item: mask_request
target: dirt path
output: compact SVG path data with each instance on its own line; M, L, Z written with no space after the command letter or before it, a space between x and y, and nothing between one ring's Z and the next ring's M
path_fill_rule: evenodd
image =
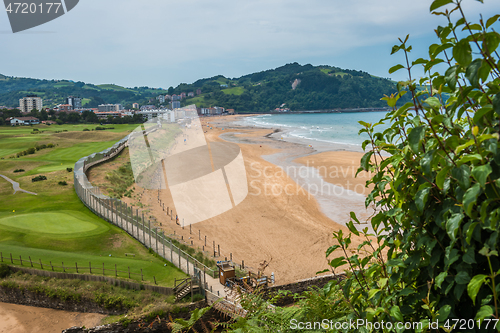
M14 194L18 191L23 192L34 195L38 195L35 193L31 192L21 189L18 182L16 182L5 176L0 174L0 177L4 178L6 180L12 184L14 191L13 195Z
M93 327L98 325L105 316L100 314L90 313L81 313L42 308L5 303L0 303L0 333L52 333L59 332L70 327L79 326Z

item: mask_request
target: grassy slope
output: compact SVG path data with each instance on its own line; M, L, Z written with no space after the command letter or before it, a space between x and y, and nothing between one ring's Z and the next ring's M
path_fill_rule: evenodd
M244 88L240 86L241 87L235 87L222 90L223 93L233 95L242 95L245 90Z
M115 125L114 133L88 132L72 132L53 134L57 130L65 129L81 131L84 125L66 125L46 129L44 133L36 135L29 134L31 129L24 127L18 128L0 127L0 141L3 149L19 151L34 146L35 142L45 143L50 142L59 145L55 148L41 150L35 154L13 159L0 159L0 173L20 183L21 188L38 193L37 197L22 192L13 195L12 185L0 178L0 250L5 258L10 252L16 259L20 255L27 259L29 255L35 261L41 258L44 263L51 261L60 266L62 261L69 266L78 262L79 266L88 267L88 262L102 268L102 263L111 270L116 263L119 270L126 271L128 266L134 272L139 272L142 267L146 281L151 281L154 275L160 285L172 285L174 279L185 276L182 272L152 255L141 245L120 229L98 218L83 205L74 192L72 185L73 175L65 170L66 166L73 167L76 160L84 156L108 147L128 133L135 125ZM47 176L48 180L32 183L30 175L37 173ZM17 168L26 169L25 173L12 173ZM69 186L59 186L58 181L66 180ZM125 256L125 253L135 253L135 257ZM115 135L115 140L106 140ZM98 139L105 139L104 143Z

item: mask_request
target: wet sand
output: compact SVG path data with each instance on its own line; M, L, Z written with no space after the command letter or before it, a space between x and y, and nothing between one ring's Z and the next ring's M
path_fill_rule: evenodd
M5 303L0 303L0 333L51 333L60 332L65 329L75 326L93 327L99 325L101 321L106 315L91 313L81 313L50 309L20 305Z

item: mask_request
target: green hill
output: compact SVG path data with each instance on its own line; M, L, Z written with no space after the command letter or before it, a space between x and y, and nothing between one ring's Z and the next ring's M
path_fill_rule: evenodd
M83 98L86 107L97 107L97 105L105 103L119 103L127 107L136 102L143 104L149 103L149 100L160 94L167 94L165 90L143 87L127 88L112 84L95 85L88 83L65 80L43 80L28 78L8 77L0 74L0 105L10 106L14 107L19 105L19 99L30 93L34 93L43 98L44 105L49 107L66 102L66 97L73 95Z
M35 93L44 99L44 106L52 106L65 102L66 97L72 95L82 97L85 107L93 107L105 103L119 103L130 109L132 103L151 104L155 97L161 94L176 94L194 92L199 88L203 94L182 100L182 105L195 104L200 107L219 106L234 109L239 112L266 112L282 105L295 111L324 109L380 107L386 106L385 102L380 100L384 94L388 95L396 91L396 83L390 80L373 76L365 72L328 66L301 65L297 63L292 63L277 68L250 74L231 79L220 75L209 78L200 79L191 84L181 83L177 87L166 90L144 87L125 88L114 84L95 85L88 83L65 80L44 80L0 76L0 105L18 106L18 100L29 93Z
M301 65L297 63L292 63L278 68L246 75L239 78L230 79L220 75L211 78L201 79L191 84L181 84L171 92L177 94L201 89L202 94L183 101L183 105L196 104L203 107L215 105L234 109L238 111L266 112L282 105L295 111L300 110L332 109L337 108L350 108L383 107L387 104L379 99L385 94L388 95L396 91L396 83L390 80L373 76L365 72L353 70L342 69L330 66L323 66Z

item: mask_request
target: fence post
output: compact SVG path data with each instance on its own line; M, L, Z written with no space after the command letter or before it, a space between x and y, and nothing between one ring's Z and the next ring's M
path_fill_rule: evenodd
M117 264L115 264L115 277L117 277Z
M49 262L51 266L52 271L54 271L53 265L52 264L50 260Z
M111 198L109 201L108 199L109 211L110 211L111 223L116 224L114 223L113 208L113 201Z
M187 273L189 276L189 256L186 257L187 267Z
M1 261L0 262L3 262L3 254L4 253L0 252L0 259Z
M190 234L192 234L192 225L190 223Z
M213 249L214 257L216 257L215 240L214 242L213 240Z
M142 220L143 236L143 244L146 245L145 236L145 227L144 212L142 212Z
M163 258L165 258L165 236L163 230L162 233L162 237L163 253Z
M22 262L22 258L20 254L19 258L20 256L20 261L21 267L23 265Z
M207 237L205 234L205 242L204 246L207 246Z
M30 255L29 258L31 267L33 267L33 265Z
M129 220L128 215L128 206L126 202L125 204L125 210L126 214L125 215L127 218L127 222L128 224L130 221L130 225L132 229L132 237L135 238L134 229L134 222L131 218L131 220Z
M12 252L11 254L10 252L10 257L12 265L13 263Z
M220 244L218 244L218 255L220 258Z
M127 232L128 232L125 225L124 226L123 215L123 206L122 202L118 199L117 198L118 212L120 218L120 222L121 228Z
M64 271L65 273L64 263L62 262L63 273Z
M103 272L103 277L105 275L104 262L103 265L103 270L102 268Z
M171 260L169 261L173 263L173 253L172 240L169 240L169 245L171 256Z
M75 262L76 273L78 273L78 269L77 262Z
M43 269L43 267L41 259L39 259L40 264L42 271Z
M139 227L139 220L138 213L138 209L136 209L136 222ZM139 237L139 230L138 233L138 239L140 242Z
M199 230L199 240L201 240L201 230Z
M158 253L158 228L155 228L156 242L156 253Z
M149 239L149 248L152 248L151 235L151 222L148 218L148 223Z
M130 268L128 265L128 277L130 280Z
M179 247L178 249L179 263L179 267L178 265L179 269L181 269L182 271L181 264L181 251Z
M91 275L92 273L92 271L91 262L89 262L89 271Z
M141 267L141 281L144 281L143 276L143 271Z

